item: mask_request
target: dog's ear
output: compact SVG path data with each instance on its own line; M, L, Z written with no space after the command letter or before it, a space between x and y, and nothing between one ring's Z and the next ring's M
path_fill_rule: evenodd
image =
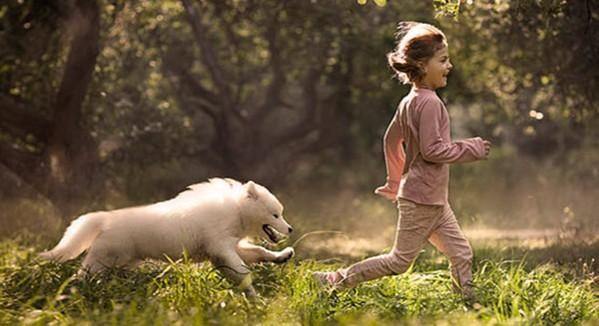
M256 184L252 181L248 181L245 185L247 194L249 199L250 198L256 200L257 200L259 196L258 193L256 186Z

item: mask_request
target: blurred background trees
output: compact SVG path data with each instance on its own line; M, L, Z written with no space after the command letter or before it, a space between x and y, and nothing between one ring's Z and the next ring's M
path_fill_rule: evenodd
M562 219L565 207L578 213L578 218L593 222L594 207L590 196L599 183L598 121L599 37L597 1L410 1L256 1L250 0L182 1L61 1L11 0L0 3L0 194L7 207L22 207L16 202L44 203L67 221L82 211L166 198L191 183L216 175L255 180L281 190L305 188L320 200L332 190L353 188L356 193L368 194L384 177L380 139L398 101L409 89L399 84L386 66L385 54L394 47L394 25L403 19L434 23L447 32L454 67L448 87L440 92L452 114L454 137L480 135L492 139L496 147L489 163L453 167L454 206L465 215L473 218L492 209L501 216L514 215L504 207L521 208L537 207L537 216L552 214ZM482 200L490 185L513 196L502 201L491 195ZM556 194L564 195L565 188L575 192L547 206L543 200ZM1 219L8 225L21 213L7 209ZM31 215L49 214L43 210L33 210ZM578 210L574 201L584 193ZM560 186L551 193L542 192Z

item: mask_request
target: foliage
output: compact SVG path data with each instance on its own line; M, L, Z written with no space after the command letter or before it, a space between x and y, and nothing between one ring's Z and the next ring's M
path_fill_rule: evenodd
M453 80L450 86L453 97L467 109L471 118L470 125L472 132L485 135L499 142L506 142L516 147L520 153L540 158L554 158L560 161L568 152L587 145L596 146L598 138L594 127L599 119L598 109L599 99L596 94L599 77L598 63L599 43L597 1L513 1L479 2L475 1L461 6L459 21L445 21L442 26L447 32L456 64L457 84ZM455 87L469 90L465 92L457 92Z
M381 137L397 103L409 89L396 83L386 65L385 55L394 45L393 32L398 20L413 20L437 24L446 32L454 65L448 88L439 92L448 105L456 138L480 135L493 140L498 156L509 161L525 156L522 164L504 165L500 173L485 169L483 178L517 180L523 165L551 166L557 175L569 175L589 189L596 187L597 103L597 1L340 1L265 2L245 1L96 1L100 12L99 52L91 81L80 109L80 121L70 124L75 132L66 143L87 139L90 146L71 146L91 155L72 155L68 158L88 164L65 166L62 171L79 171L82 177L54 190L38 171L50 169L48 123L56 130L68 129L55 112L73 33L72 22L75 2L17 0L0 3L0 180L0 194L11 200L45 197L55 206L61 206L56 197L61 194L74 208L61 215L67 220L80 211L162 199L175 193L186 185L216 175L253 179L280 188L326 170L324 182L345 186L342 179L381 180ZM467 183L469 168L457 168L459 174ZM84 186L95 179L95 187Z
M112 271L86 280L73 277L79 262L72 262L61 265L41 261L36 258L37 251L23 240L9 241L0 244L0 322L4 324L25 323L47 323L76 324L84 322L130 324L203 324L207 323L262 324L286 323L291 324L341 324L372 323L393 324L399 321L414 323L432 323L446 321L451 323L498 324L526 323L551 325L580 323L599 319L599 304L592 288L593 274L583 274L576 278L552 265L538 265L527 268L522 262L493 262L480 257L475 266L475 278L481 310L468 310L458 295L452 292L446 265L438 265L434 256L425 256L406 274L373 281L348 290L334 290L320 287L311 278L310 271L334 268L339 265L329 265L309 260L295 260L284 266L260 265L254 268L255 283L261 296L254 300L246 298L207 264L197 265L185 260L166 264L152 264L135 271Z
M463 0L433 0L433 2L437 16L442 16L440 15L454 17L456 20L460 12L460 7ZM473 1L469 1L470 4Z

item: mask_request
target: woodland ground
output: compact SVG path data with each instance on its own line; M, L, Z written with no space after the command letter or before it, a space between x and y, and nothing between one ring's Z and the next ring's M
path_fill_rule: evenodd
M544 324L549 325L594 324L599 322L599 303L597 282L599 243L557 241L543 246L527 247L516 240L473 241L476 255L474 267L479 309L472 309L452 292L446 260L430 247L425 249L409 272L399 276L387 277L363 284L353 289L335 290L320 287L310 278L311 271L333 269L358 259L354 256L340 254L310 247L310 242L303 240L296 244L298 255L285 265L260 264L254 268L254 282L260 295L257 299L249 300L215 271L208 263L198 264L185 260L167 263L151 262L134 271L114 270L85 281L73 277L79 265L79 260L60 265L39 260L35 255L49 243L36 237L18 236L0 242L0 324L147 324L157 325L186 324L343 324ZM353 252L368 255L376 253L349 238L340 242L354 246ZM312 237L334 238L336 234L313 234Z
M112 271L88 280L73 278L81 260L59 265L39 260L37 254L55 244L65 227L64 223L52 218L51 210L37 200L1 201L0 210L4 215L20 217L0 219L0 324L133 324L137 325L206 324L394 324L484 325L543 324L548 325L599 324L599 288L597 284L599 248L595 202L591 199L598 191L590 189L586 192L556 176L551 186L541 187L537 176L552 176L545 168L536 175L518 177L518 183L510 184L503 178L492 178L486 170L455 171L452 205L474 248L475 257L473 266L479 309L469 308L452 290L447 260L430 246L426 247L408 273L365 283L353 289L333 290L319 287L311 278L311 271L331 270L386 251L392 245L398 210L391 204L371 194L369 189L377 180L356 180L349 178L339 186L317 187L309 180L310 187L300 184L291 189L273 189L285 205L285 216L295 229L293 237L278 246L293 245L297 255L286 265L265 264L254 267L254 283L260 295L256 300L248 300L207 263L199 264L184 260L170 263L150 262L133 271ZM154 196L144 194L144 202L128 201L126 196L110 197L108 209L141 204ZM160 193L154 200L164 199L166 195ZM146 185L134 189L155 189Z

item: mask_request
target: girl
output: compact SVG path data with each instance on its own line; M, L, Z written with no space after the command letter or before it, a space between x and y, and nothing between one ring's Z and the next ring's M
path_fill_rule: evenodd
M410 93L402 99L384 137L384 153L387 171L387 181L385 185L376 189L375 193L399 204L399 218L394 246L390 253L363 260L349 267L332 272L315 272L314 277L322 284L351 287L361 282L405 272L417 256L427 240L449 258L454 284L466 298L473 298L471 263L472 265L472 250L458 224L448 200L449 163L469 162L486 158L490 150L490 142L477 137L458 141L451 141L449 116L444 104L434 90L446 86L448 74L452 68L448 54L448 45L444 34L437 28L428 24L411 22L403 22L398 25L397 48L387 55L389 64L402 82L413 84Z

